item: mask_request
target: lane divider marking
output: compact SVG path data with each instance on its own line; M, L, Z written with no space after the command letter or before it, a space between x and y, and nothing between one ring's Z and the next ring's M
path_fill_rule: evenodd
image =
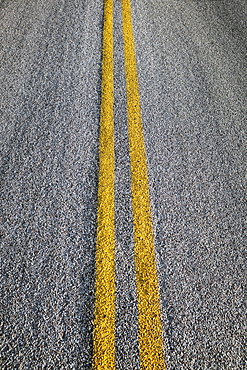
M140 103L140 99L132 24L130 0L122 0L122 20L124 47L125 70L127 98L128 131L129 141L131 176L132 204L134 223L134 248L138 306L138 322L139 328L138 332L140 353L140 362L141 370L164 370L165 366L162 341L162 331L160 301L155 259L154 241L148 185L148 175ZM102 87L99 142L98 210L97 221L96 253L95 300L93 344L93 369L115 370L116 366L115 333L115 306L116 298L115 265L114 186L114 88L113 37L113 0L104 0L104 18L103 41L102 70Z
M124 45L125 74L126 78L127 102L128 129L130 156L132 199L132 203L134 223L134 248L138 305L138 312L140 361L141 369L160 370L164 370L165 366L163 349L160 301L155 257L154 241L148 183L148 175L141 112L135 51L133 30L132 26L131 5L130 0L122 0L122 21Z
M96 239L96 261L95 294L94 328L93 337L93 369L115 369L115 298L116 294L115 289L115 248L114 225L114 106L114 76L113 53L113 0L104 0L104 20L102 62L102 87L100 121L99 146L99 164L98 197L97 232Z

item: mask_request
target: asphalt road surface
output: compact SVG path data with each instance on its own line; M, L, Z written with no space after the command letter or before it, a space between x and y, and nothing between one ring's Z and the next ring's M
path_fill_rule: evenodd
M247 370L246 237L246 61L247 6L245 0L131 0L131 7L147 167L162 326L163 352L167 370ZM1 163L0 174L1 196L1 304L1 351L0 370L20 369L91 369L94 350L95 265L98 198L99 146L102 92L102 47L104 20L104 2L97 0L0 0L0 79ZM115 235L116 302L115 307L115 361L117 370L160 369L156 362L146 368L140 360L140 346L135 251L134 242L131 177L126 100L126 86L122 7L121 0L114 0L113 18L114 36L114 53Z

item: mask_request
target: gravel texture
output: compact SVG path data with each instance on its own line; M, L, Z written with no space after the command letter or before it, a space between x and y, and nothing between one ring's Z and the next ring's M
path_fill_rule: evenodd
M99 109L101 77L101 50L103 5L101 1L90 2L82 1L38 1L34 3L27 1L1 2L1 29L3 33L3 47L1 59L1 125L2 131L1 216L2 232L1 249L2 293L1 298L2 338L1 343L2 369L91 369L94 278L95 231L96 219Z
M159 277L167 370L247 370L246 241L246 54L247 9L245 1L173 0L132 0L133 22L152 205L158 273ZM97 203L98 144L100 104L103 1L0 0L0 126L1 166L0 170L1 200L1 302L0 306L1 324L1 369L90 369L92 354L92 323L93 317L95 242ZM125 80L123 70L123 49L120 0L115 0L115 88L116 216L117 326L116 330L117 370L139 369L136 293L133 254L133 236L127 132Z
M168 369L242 369L247 369L246 338L246 241L244 237L246 217L246 123L244 114L246 91L244 86L246 67L244 34L246 30L246 7L244 2L234 2L236 7L223 0L221 5L214 1L133 1L133 13L143 116L148 157L156 238L157 259L159 270Z

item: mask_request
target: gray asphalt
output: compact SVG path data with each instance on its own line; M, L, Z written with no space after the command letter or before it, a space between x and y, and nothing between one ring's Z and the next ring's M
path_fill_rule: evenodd
M162 0L132 0L133 22L147 157L162 311L164 350L168 370L247 370L246 239L246 60L247 7L245 0ZM1 293L0 312L1 316L0 369L91 369L95 262L95 240L97 205L98 145L100 108L103 1L55 0L0 0L0 39L1 199ZM116 369L139 369L136 295L133 250L133 228L130 193L130 174L127 132L126 101L120 0L114 0L115 130L116 164L115 181L117 302L116 307Z

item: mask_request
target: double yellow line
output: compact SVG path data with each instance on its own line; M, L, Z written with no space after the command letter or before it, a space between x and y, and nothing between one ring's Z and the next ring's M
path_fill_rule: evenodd
M155 260L154 243L148 185L148 176L141 115L140 100L132 24L130 0L122 0L122 14L124 49L125 68L127 99L128 130L130 157L132 204L134 224L134 248L138 309L138 332L140 355L140 365L142 370L164 370L165 366L162 339L162 330L158 284ZM95 311L93 341L93 369L115 370L115 303L116 297L115 274L114 197L114 90L113 35L113 0L104 0L104 9L103 49L102 70L102 87L99 154L98 212L97 227L96 252Z

